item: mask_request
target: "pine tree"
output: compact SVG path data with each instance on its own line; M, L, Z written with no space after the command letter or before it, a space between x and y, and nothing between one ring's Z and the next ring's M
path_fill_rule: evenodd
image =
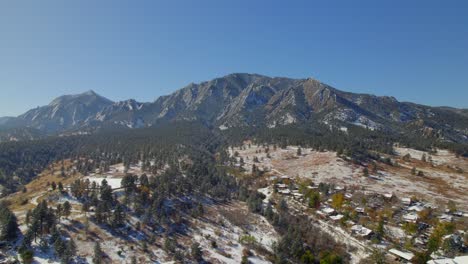
M198 242L194 242L191 247L191 254L194 259L198 261L202 260L202 251L199 243Z
M55 240L54 245L54 249L57 256L61 259L63 258L66 250L66 245L62 238L59 238Z
M204 208L202 203L199 203L197 207L197 211L199 216L202 216L204 213Z
M113 213L111 224L114 227L118 227L122 226L125 222L125 214L123 206L119 204L115 209Z
M272 203L268 203L267 207L266 207L264 215L265 215L265 216L268 220L272 220L274 216L274 214L271 204Z
M99 242L96 242L95 246L94 247L94 255L92 259L93 264L99 264L103 263L103 253Z
M320 193L318 192L310 192L309 197L309 207L312 208L318 209L320 206Z
M107 212L106 205L103 203L99 203L96 208L95 213L95 218L97 222L101 224L107 221Z
M32 212L31 211L30 209L29 209L26 214L25 221L26 224L29 225L31 217Z
M71 205L68 201L64 201L66 202L63 205L63 214L66 218L67 217L70 215L71 211Z
M20 256L21 259L23 264L29 264L33 262L34 258L34 253L31 249L27 248L20 248L19 252Z
M108 208L110 208L112 206L113 202L112 190L111 185L110 187L105 179L101 182L100 191L101 199L106 206Z
M16 217L8 208L8 207L1 204L0 207L0 241L9 241L11 242L15 240L18 236L19 230Z
M60 221L60 219L63 214L63 208L62 204L58 204L56 208L56 215L57 215L59 219Z
M364 177L368 177L369 175L369 171L367 167L365 167L363 171L363 175Z
M61 259L63 263L70 263L72 259L76 254L76 245L73 239L71 237L67 244L66 245L65 251L64 251L62 256Z

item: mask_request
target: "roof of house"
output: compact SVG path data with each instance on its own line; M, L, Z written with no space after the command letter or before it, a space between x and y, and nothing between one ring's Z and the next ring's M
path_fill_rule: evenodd
M419 212L425 209L424 208L424 207L420 205L415 205L411 206L407 209L410 211L415 211Z
M439 219L443 221L451 221L453 220L453 216L446 214L441 214L443 215L439 216Z
M468 264L468 255L466 256L459 256L454 258L455 262L458 264Z
M452 259L445 258L443 259L436 259L428 261L427 264L452 264L457 263Z
M353 232L361 236L366 236L372 233L372 230L369 229L361 225L355 225L351 227L352 232Z
M337 214L339 215L331 216L330 215L330 219L335 220L333 221L337 221L343 218L344 216L345 215Z
M468 264L468 256L458 256L460 257L456 257L453 259L448 258L438 259L434 259L427 262L427 264Z
M414 213L410 213L403 215L403 219L407 221L416 221L418 219L418 215Z
M355 210L356 212L363 213L365 212L365 209L361 207L356 207Z
M334 209L329 207L326 207L321 210L321 211L327 214L330 214L335 212L335 211Z
M390 249L389 252L397 256L409 261L414 258L414 254L410 252L405 252L392 248L394 249Z
M402 198L401 201L404 203L411 203L411 198L404 197L406 198Z

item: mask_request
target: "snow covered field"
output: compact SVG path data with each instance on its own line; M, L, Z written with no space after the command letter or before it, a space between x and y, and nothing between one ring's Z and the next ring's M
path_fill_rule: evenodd
M114 189L122 187L121 186L121 182L122 178L109 177L101 176L88 176L84 178L84 180L89 179L92 184L93 181L100 185L104 179L108 182L106 183L111 186L113 190Z
M371 173L371 177L363 177L363 171L364 167L356 165L336 156L335 152L326 151L320 152L305 148L301 149L302 155L297 157L297 147L289 146L285 149L274 150L273 146L269 146L269 159L264 147L253 145L249 148L246 144L244 149L237 148L229 150L232 156L236 151L239 155L238 160L242 157L245 163L244 168L249 172L254 164L259 168L268 171L268 176L288 176L292 178L312 180L316 184L321 182L334 184L338 186L352 188L377 193L393 193L399 197L409 197L416 195L435 204L444 205L450 200L454 200L459 205L461 209L468 210L468 173L465 171L461 173L457 172L453 169L447 169L447 165L461 167L468 166L468 159L456 158L455 155L445 150L438 150L436 155L431 155L434 162L434 167L427 163L423 163L417 160L407 163L400 158L408 153L415 159L421 159L423 152L405 148L395 148L399 156L393 158L399 162L400 166L391 166L384 164L379 164L379 170L375 173ZM419 177L410 173L413 166L424 173L425 177ZM257 157L259 162L255 163L253 157Z
M279 236L274 229L263 216L250 213L245 204L236 202L235 204L225 205L217 205L208 209L205 215L206 220L195 219L192 224L194 233L189 235L199 242L204 251L204 255L207 255L206 259L215 263L228 263L236 264L241 262L244 250L248 247L239 242L242 236L251 236L255 238L256 243L268 251L272 251L272 244L276 241ZM267 260L258 252L253 249L252 254L248 259L252 263L262 264L271 262ZM250 224L243 226L239 226L238 221L244 221ZM213 248L210 241L216 241L217 247ZM236 216L241 216L240 219L231 219Z

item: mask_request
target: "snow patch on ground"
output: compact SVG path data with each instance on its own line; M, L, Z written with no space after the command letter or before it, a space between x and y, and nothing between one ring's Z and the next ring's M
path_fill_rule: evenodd
M101 177L97 176L87 176L89 177L85 177L84 180L89 179L89 180L92 184L93 181L100 185L101 185L102 181L105 179L107 182L112 188L113 189L120 188L121 186L121 178L114 178L102 176Z

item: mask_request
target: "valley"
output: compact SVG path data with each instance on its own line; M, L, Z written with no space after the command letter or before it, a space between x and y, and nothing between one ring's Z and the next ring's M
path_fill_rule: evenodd
M93 249L99 240L105 263L163 263L175 260L186 262L194 257L187 254L195 242L200 249L201 258L210 263L273 263L276 248L282 237L271 215L287 209L288 214L305 219L310 226L326 234L349 253L349 263L366 263L374 260L376 252L381 252L389 263L397 263L395 254L390 253L393 248L414 256L412 252L424 250L427 246L434 230L444 223L450 224L454 236L467 237L465 232L468 226L466 179L468 175L463 169L468 163L465 157L457 157L444 149L433 153L423 152L408 148L395 147L395 155L383 155L381 161L365 164L355 164L347 157L334 152L295 146L280 148L274 145L257 144L247 140L242 146L228 148L230 175L248 184L250 190L259 192L261 215L255 212L249 199L245 202L238 200L223 201L198 194L186 196L168 196L163 208L180 212L155 225L147 221L145 213L137 213L139 206L129 201L128 187L124 185L131 175L136 178L131 192L141 193L148 187L142 177L148 176L150 181L168 172L171 168L166 164L155 174L143 165L143 161L125 165L121 163L111 165L106 169L97 169L84 175L78 172L79 160L67 160L51 165L20 191L7 197L4 202L16 215L21 232L26 234L30 226L28 218L32 210L45 202L48 207L58 209L68 203L71 207L57 219L57 228L65 239L73 240L76 248L75 263L92 263ZM103 185L108 185L116 202L128 206L121 226L99 222L96 213L97 207L89 205L85 197L91 197ZM37 263L61 263L59 258L52 247L44 247L39 240L31 243ZM11 261L19 257L15 251L3 251ZM75 183L86 184L81 194L77 194ZM412 167L424 172L424 176L411 174ZM412 225L427 225L419 231L413 231ZM109 222L114 217L110 211ZM423 155L429 158L421 162ZM442 250L437 254L447 254Z
M134 100L114 102L92 91L58 97L48 105L32 109L21 116L1 119L0 128L0 263L7 263L234 263L305 263L309 264L426 263L432 260L465 258L468 251L468 169L467 118L463 111L398 102L396 98L344 92L313 79L274 78L255 74L231 74L213 80L190 85L149 103L140 103Z

